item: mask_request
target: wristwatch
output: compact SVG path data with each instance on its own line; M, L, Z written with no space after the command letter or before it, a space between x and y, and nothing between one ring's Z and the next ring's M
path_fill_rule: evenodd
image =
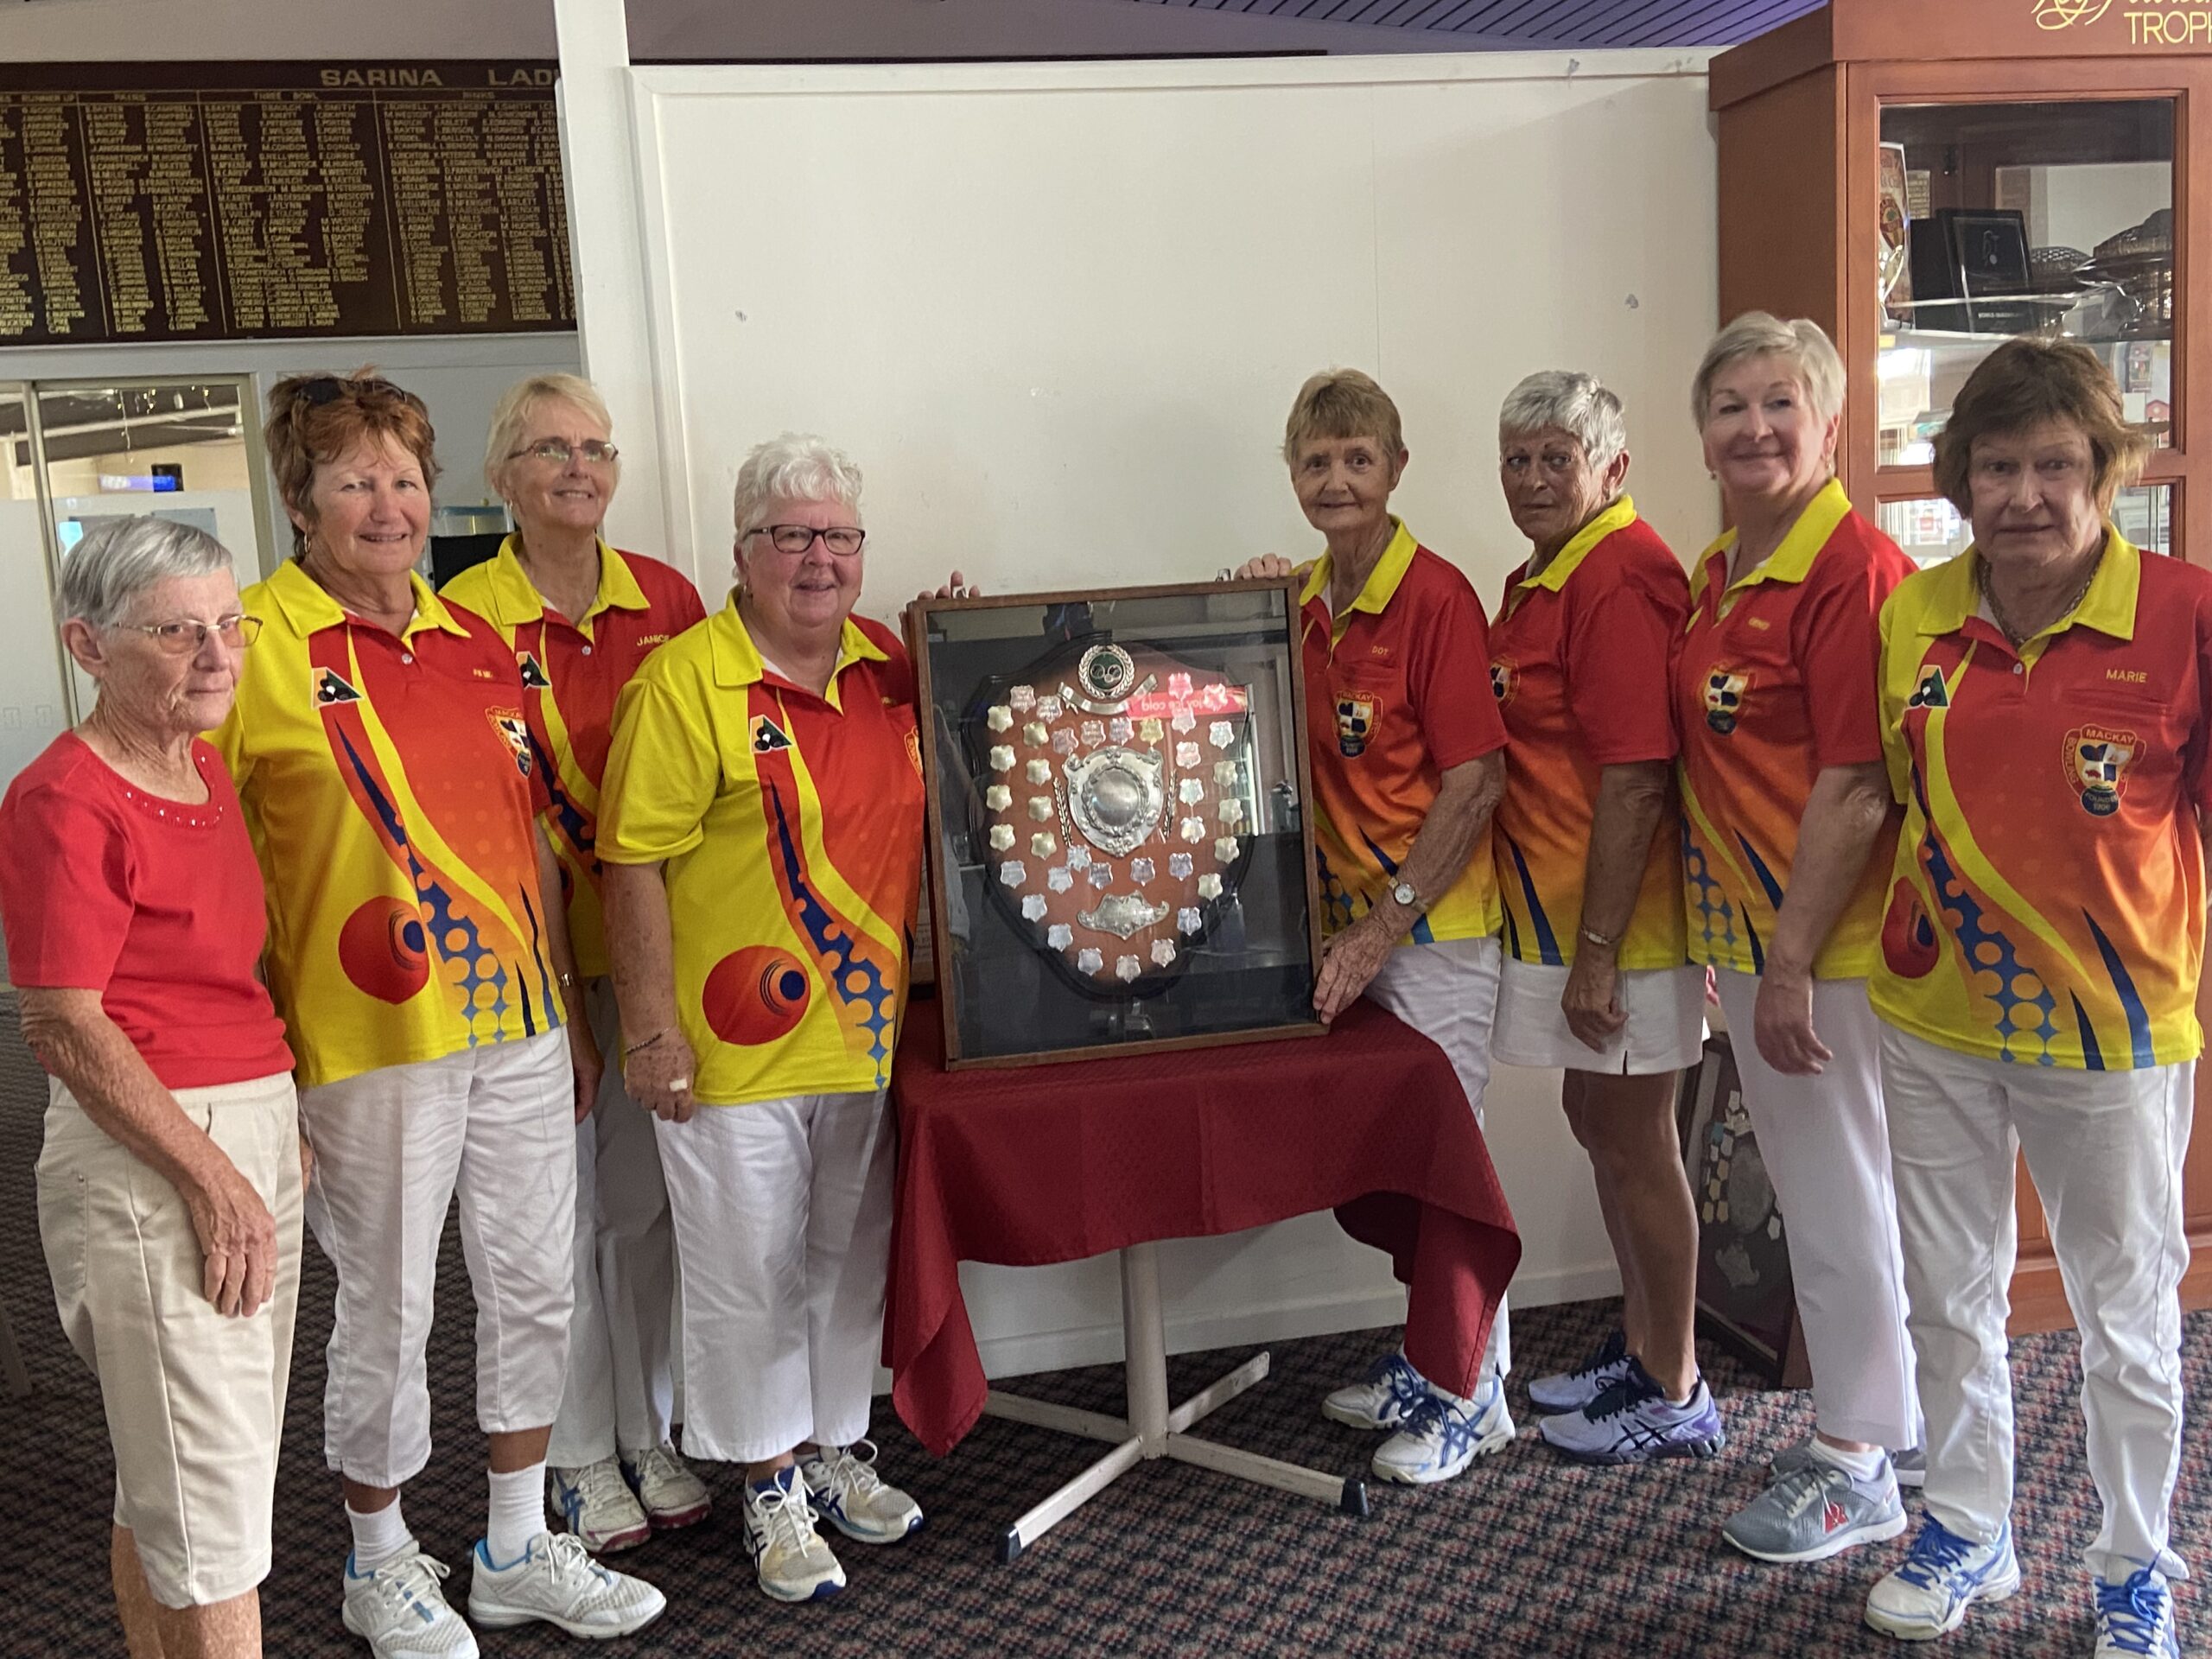
M1390 888L1390 895L1396 903L1408 910L1419 910L1421 906L1421 900L1416 890L1410 882L1401 879Z

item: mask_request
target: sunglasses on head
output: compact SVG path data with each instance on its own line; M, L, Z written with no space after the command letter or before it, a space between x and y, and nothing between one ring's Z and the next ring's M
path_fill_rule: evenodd
M294 398L313 406L325 406L349 395L392 395L419 410L424 407L419 397L380 377L342 378L325 375L302 381L294 390Z

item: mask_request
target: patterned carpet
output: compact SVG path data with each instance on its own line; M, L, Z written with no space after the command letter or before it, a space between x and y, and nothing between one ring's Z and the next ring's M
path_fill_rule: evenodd
M1611 1472L1565 1466L1537 1443L1525 1415L1517 1442L1441 1490L1376 1489L1366 1521L1185 1467L1158 1464L1134 1472L1007 1568L994 1564L994 1541L1004 1523L1090 1460L1090 1446L1046 1432L988 1421L947 1460L932 1463L879 1406L884 1465L929 1511L928 1529L893 1550L842 1549L852 1586L836 1603L792 1610L770 1605L753 1588L736 1532L734 1476L709 1470L720 1510L708 1523L621 1558L669 1593L671 1611L641 1636L589 1650L607 1655L1005 1656L1634 1656L1641 1659L1901 1654L1859 1619L1866 1586L1902 1547L1881 1546L1805 1568L1758 1567L1718 1542L1716 1522L1758 1489L1764 1457L1806 1431L1806 1397L1755 1389L1733 1362L1707 1359L1732 1440L1723 1459ZM0 1655L120 1654L107 1603L105 1522L112 1469L94 1386L59 1337L36 1233L31 1177L45 1092L0 999L0 1287L37 1390L0 1412L0 1577L21 1598L0 1629ZM2018 1343L2014 1369L2024 1464L2015 1522L2026 1580L2023 1595L1979 1614L1942 1650L1953 1656L2088 1655L2093 1636L2078 1553L2094 1532L2096 1509L2081 1458L2075 1344L2066 1335ZM270 1655L363 1653L339 1623L336 1579L347 1542L334 1480L321 1469L318 1420L333 1279L310 1244L278 1504L276 1568L264 1591ZM469 1407L471 1306L458 1249L449 1237L430 1365L438 1451L406 1497L409 1518L431 1551L460 1564L480 1527L484 1493ZM1319 1418L1313 1403L1395 1336L1380 1331L1274 1344L1272 1378L1206 1421L1205 1434L1317 1467L1357 1471L1368 1442ZM2212 1387L2212 1315L2189 1322L2190 1436L2177 1512L2177 1545L2202 1565L2212 1511L2212 1456L2202 1404ZM1609 1320L1608 1306L1586 1303L1516 1317L1516 1357L1529 1376L1580 1355ZM1118 1411L1118 1369L1099 1368L1025 1379L1022 1392L1096 1410ZM1175 1398L1212 1379L1249 1349L1171 1360ZM484 1640L488 1656L579 1652L556 1634L498 1633ZM2212 1652L2212 1615L2192 1585L2179 1596L2190 1652Z

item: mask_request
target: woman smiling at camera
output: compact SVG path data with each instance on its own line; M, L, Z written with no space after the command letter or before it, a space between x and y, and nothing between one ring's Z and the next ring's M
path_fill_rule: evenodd
M1491 816L1505 786L1504 732L1488 683L1488 620L1465 574L1422 545L1388 507L1409 459L1397 406L1370 377L1354 370L1317 373L1300 388L1287 423L1282 452L1300 506L1326 550L1306 572L1301 623L1325 949L1313 1001L1322 1020L1332 1020L1363 994L1443 1048L1479 1122L1487 1078L1499 972L1498 900L1489 849ZM1363 1380L1331 1393L1323 1414L1357 1428L1394 1431L1370 1459L1378 1478L1408 1484L1433 1484L1461 1474L1476 1456L1510 1442L1514 1431L1503 1395L1510 1353L1506 1311L1500 1301L1475 1398L1457 1397L1425 1380L1400 1351L1379 1357ZM1247 563L1238 577L1290 575L1290 562L1270 556Z
M383 1659L474 1655L477 1642L438 1588L447 1567L423 1548L402 1516L399 1488L425 1466L431 1450L425 1360L441 1235L457 1191L463 1249L476 1299L477 1415L490 1440L487 1526L473 1552L470 1614L487 1627L543 1621L582 1636L625 1634L659 1616L660 1592L594 1564L575 1539L545 1530L544 1448L563 1392L570 1310L576 1117L592 1105L600 1074L571 962L557 863L532 819L546 803L513 653L488 621L436 597L419 576L436 469L428 412L410 393L365 374L289 378L271 390L266 446L295 533L296 555L245 598L266 623L230 718L216 734L245 804L270 894L270 986L299 1060L300 1116L316 1160L306 1216L339 1281L325 1399L325 1458L342 1480L353 1548L340 1573L343 1622Z
M594 1039L604 1053L620 1040L601 918L596 834L616 697L649 654L704 617L691 582L658 560L614 550L600 534L621 475L607 406L588 380L550 373L519 382L499 401L486 442L486 480L509 505L518 527L492 560L456 575L442 595L488 619L513 652L524 687L524 711L550 803L540 823L561 860L569 931ZM549 1500L590 1550L607 1553L642 1544L653 1531L692 1525L709 1513L708 1491L669 1444L673 1387L671 1348L675 1262L667 1200L651 1115L624 1092L620 1066L607 1066L591 1110L577 1121L575 1293L566 1384L548 1450Z
M2009 1596L2021 1583L2009 1522L2014 1450L2005 1328L2016 1240L2014 1164L2024 1151L2081 1338L2088 1466L2104 1514L2086 1556L2099 1624L2096 1654L2177 1654L2170 1580L2185 1573L2170 1543L2170 1509L2183 1431L2178 1282L2188 1261L2181 1183L2202 1033L2195 1011L2205 925L2205 833L2212 820L2212 572L2138 550L2109 522L2111 502L2147 453L2107 368L2082 345L2023 338L2001 345L1969 377L1936 443L1936 485L1973 524L1974 545L1950 563L1906 579L1882 611L1881 709L1891 780L1906 811L1872 982L1910 1307L1928 1436L1927 1513L1907 1562L1873 1587L1865 1616L1878 1630L1918 1640L1955 1629L1974 1601Z
M1723 1539L1758 1560L1803 1562L1898 1535L1905 1522L1898 1487L1918 1470L1918 1443L1874 1022L1865 983L1876 956L1882 881L1896 830L1882 766L1874 685L1877 611L1911 566L1897 547L1851 505L1834 473L1845 371L1818 326L1751 312L1731 321L1710 342L1693 382L1690 407L1732 529L1702 553L1692 576L1693 611L1676 658L1674 693L1686 828L1685 883L1689 956L1713 969L1749 1117L1787 1224L1792 1273L1813 1379L1815 1434L1777 1458L1770 1483L1722 1524Z

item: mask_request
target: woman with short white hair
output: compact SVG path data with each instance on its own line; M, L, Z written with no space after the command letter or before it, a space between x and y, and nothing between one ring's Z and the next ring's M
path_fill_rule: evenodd
M1666 696L1671 650L1688 611L1688 588L1679 562L1624 491L1630 461L1620 400L1588 373L1550 370L1527 377L1507 395L1498 420L1499 477L1509 509L1531 552L1508 581L1490 632L1491 685L1507 734L1507 789L1491 828L1505 944L1492 1053L1505 1063L1562 1070L1562 1103L1576 1137L1590 1155L1601 1209L1622 1274L1624 1312L1616 1353L1598 1371L1537 1379L1529 1389L1546 1440L1575 1459L1609 1464L1715 1452L1725 1432L1693 1351L1696 1216L1675 1145L1675 1076L1696 1059L1702 1039L1702 978L1684 959L1678 812L1669 777L1676 745Z
M245 824L219 754L197 734L222 723L259 619L244 613L227 550L200 531L149 516L97 526L67 556L59 595L62 644L100 690L92 711L18 774L0 806L0 906L25 1039L52 1078L38 1177L39 1222L64 1333L97 1377L115 1459L111 1576L129 1652L249 1659L262 1653L257 1586L270 1568L272 1502L299 1282L302 1173L290 1048L256 966L266 933L264 887Z
M906 937L921 880L924 802L912 666L893 630L852 614L864 573L859 469L821 439L789 435L752 450L739 471L734 499L737 586L722 610L648 658L620 695L606 779L599 850L627 1090L654 1114L680 1259L688 1454L745 1465L744 1535L763 1592L784 1602L823 1599L845 1586L844 1569L814 1529L822 1516L857 1542L893 1544L923 1522L918 1503L877 1478L867 1435L887 1270L896 1135L885 1096L905 996Z
M1700 556L1672 691L1682 741L1680 777L1688 822L1685 879L1690 957L1713 968L1748 1114L1786 1224L1793 1281L1813 1377L1815 1433L1775 1460L1773 1484L1722 1526L1730 1544L1764 1561L1808 1561L1898 1535L1906 1523L1897 1486L1919 1474L1919 1423L1869 976L1878 961L1883 880L1897 834L1885 775L1875 682L1879 607L1912 567L1894 543L1853 509L1834 474L1845 375L1834 348L1816 324L1749 312L1717 334L1695 374L1691 408L1732 528Z

